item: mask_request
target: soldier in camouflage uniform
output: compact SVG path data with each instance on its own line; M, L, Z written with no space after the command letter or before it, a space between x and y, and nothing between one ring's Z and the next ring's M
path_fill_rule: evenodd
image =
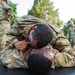
M68 37L72 47L75 49L75 28L74 21L72 19L70 22L70 26L68 30L67 37Z
M7 5L7 0L0 0L0 51L5 47L6 39L6 35L7 31L10 27L10 23L12 19L13 15L12 13L13 11L11 7Z
M14 49L14 45L15 41L16 43L20 40L16 39L21 37L17 37L22 35L21 39L22 38L26 39L24 40L27 41L28 35L29 32L31 27L37 24L43 23L44 24L50 26L50 27L52 30L53 34L53 38L51 42L50 43L52 46L60 51L66 51L66 52L70 50L71 48L70 44L68 40L61 32L58 27L57 27L53 24L42 20L33 16L27 15L28 16L24 16L20 18L17 18L16 23L13 25L12 25L10 30L8 31L7 36L8 36L7 41L7 47L1 52L2 56L1 57L3 64L7 66L9 68L28 68L27 62L24 60L27 59L23 57L25 56L25 57L29 55L30 51L29 47L27 51L26 49L26 52L20 51L15 48ZM43 44L42 42L41 44ZM21 50L23 50L22 48Z
M46 63L47 64L48 61L48 66L49 64L51 65L49 66L50 68L47 69L49 69L52 68L55 69L55 67L72 67L75 66L75 50L71 50L70 47L67 52L64 51L64 52L60 52L58 50L54 49L50 45L48 45L42 48L39 49L34 49L31 52L34 52L29 56L29 58L28 58L28 65L30 69L33 71L39 72L41 71L44 72L44 69L46 69L47 67L44 68L43 70L43 66L45 66L45 64L44 63ZM42 66L39 65L41 64ZM43 60L42 62L41 60ZM40 54L38 55L38 54ZM39 56L41 56L39 57ZM37 56L36 55L37 55ZM42 57L42 58L41 58ZM39 59L39 60L38 59ZM43 59L44 59L44 60ZM37 61L38 60L38 61ZM42 63L42 64L41 63ZM38 66L37 66L38 65ZM47 66L47 65L46 65ZM37 67L37 68L36 68ZM41 69L40 69L41 68Z

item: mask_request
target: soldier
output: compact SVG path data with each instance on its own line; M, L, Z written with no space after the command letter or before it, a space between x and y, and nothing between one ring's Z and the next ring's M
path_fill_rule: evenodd
M7 46L1 53L2 56L1 57L3 63L9 68L21 68L19 67L24 68L22 67L26 68L28 67L27 64L28 63L24 60L28 59L23 57L25 56L26 57L27 55L27 58L29 54L32 49L32 48L30 47L37 48L41 48L47 45L48 43L52 45L54 49L55 48L58 49L60 51L66 51L66 52L71 49L71 48L70 44L68 40L61 32L56 26L51 23L47 22L33 16L27 15L28 16L24 16L20 18L17 18L17 20L15 24L10 27L12 28L8 31L7 36L8 36L7 41ZM30 46L28 45L31 45L31 47ZM28 38L29 36L29 40Z
M67 37L68 37L72 47L75 49L75 28L74 21L72 19L70 22L70 26L68 30Z
M75 65L75 49L73 52L71 49L67 52L59 52L59 51L52 48L52 47L48 45L44 47L39 49L33 49L30 54L27 60L28 65L31 72L38 73L44 73L49 71L51 67L52 68L55 69L55 67L74 67Z
M52 49L52 47L47 45L47 46L44 47L39 49L33 49L30 53L28 59L27 57L27 61L29 68L29 70L34 73L38 74L42 73L40 74L44 73L47 73L49 71L52 64L52 60L48 58L50 58L52 57L53 59L54 55L52 52L50 52ZM51 54L51 57L50 56L49 54ZM26 56L25 57L26 59Z
M13 15L12 13L13 11L11 7L7 5L7 0L0 0L0 51L5 47L6 39L6 35L7 31L10 27L10 23L12 19Z

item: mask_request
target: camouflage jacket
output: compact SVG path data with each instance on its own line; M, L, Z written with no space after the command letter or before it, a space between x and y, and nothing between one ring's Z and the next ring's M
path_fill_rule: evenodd
M13 46L13 43L19 41L20 39L21 38L26 40L27 42L28 40L28 35L31 27L38 23L43 23L50 26L52 28L54 35L54 37L51 43L50 44L54 46L54 45L58 47L56 48L61 47L63 47L65 50L65 52L67 48L66 47L66 46L70 47L70 45L67 39L61 32L59 29L60 28L58 28L53 24L42 20L38 18L34 17L30 15L26 16L24 16L20 18L17 18L16 23L13 25L12 25L10 30L8 31L7 36L7 46L8 46L10 47L5 47L7 48L3 50L2 53L2 58L1 56L2 61L6 66L10 68L14 68L18 67L19 69L19 67L24 68L22 67L27 68L28 68L26 61L24 61L24 57L23 57L25 53L25 52L20 51L16 50ZM18 60L17 57L17 53L18 55Z

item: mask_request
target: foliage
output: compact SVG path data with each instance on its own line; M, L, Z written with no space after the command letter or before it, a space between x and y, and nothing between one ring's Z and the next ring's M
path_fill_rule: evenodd
M41 18L41 19L49 21L59 26L64 23L63 22L63 20L62 22L59 18L59 14L58 9L54 9L53 3L54 4L53 2L50 2L50 0L34 0L34 3L31 9L29 10L28 11L28 15L32 15L36 17Z
M8 3L9 7L10 5L13 9L13 18L11 22L11 26L14 22L15 23L17 16L17 4L15 4L10 1Z
M65 36L67 36L67 31L70 25L68 24L69 23L65 24L62 30L63 30Z

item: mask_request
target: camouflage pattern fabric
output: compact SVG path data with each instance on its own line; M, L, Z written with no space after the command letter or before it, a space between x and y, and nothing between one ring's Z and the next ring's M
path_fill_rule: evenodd
M68 30L67 37L68 37L72 47L75 46L75 26L70 26Z
M3 55L1 56L3 64L5 65L9 68L14 68L12 69L17 68L28 68L27 62L24 60L24 54L22 51L19 51L15 48L16 49L10 48L10 46L8 47L4 50L2 50L1 54ZM26 52L25 52L26 55L28 53Z
M19 67L23 68L21 67L26 68L27 68L27 65L25 65L26 62L24 61L24 57L22 58L20 57L24 55L23 54L27 53L25 52L20 51L20 52L16 49L15 48L13 45L13 43L19 41L19 40L23 40L28 41L28 35L30 31L30 28L36 24L41 23L43 23L51 27L53 31L54 35L52 42L49 44L53 45L56 44L54 45L58 47L58 45L61 43L61 46L59 46L60 47L63 47L65 50L66 52L67 47L66 49L67 46L70 47L70 45L67 38L66 40L65 37L63 34L64 33L60 33L62 32L58 29L60 28L56 28L58 27L53 24L42 20L33 16L29 15L26 15L28 16L24 16L19 18L18 17L15 24L11 26L10 30L7 32L7 38L6 42L7 46L8 46L10 47L6 47L1 53L2 56L1 57L2 61L4 64L5 65L9 68L17 68L15 67L19 68L17 67L21 68ZM14 59L14 55L16 58L17 59ZM17 57L17 53L18 55L18 60ZM29 51L29 50L30 49L26 50ZM23 65L18 65L21 64ZM65 38L65 42L64 40ZM60 42L62 41L62 43ZM58 39L59 38L61 39ZM15 63L16 62L18 63ZM13 66L14 65L16 66Z
M73 53L71 53L72 51L68 46L67 50L69 50L69 51L66 51L66 52L64 51L64 52L60 52L58 51L59 50L53 49L53 51L52 52L54 53L55 56L54 56L54 63L52 64L51 68L55 69L55 67L74 67L75 66L75 55L73 55L73 53L75 54L75 51L73 51ZM69 49L68 49L69 48ZM70 49L70 50L69 49Z
M67 53L63 52L62 53L58 53L55 58L54 66L57 67L71 67L75 66L75 57Z
M13 18L13 11L11 7L7 5L1 6L0 4L0 51L5 47L6 39L6 35L7 31L10 27L10 23L12 18Z

